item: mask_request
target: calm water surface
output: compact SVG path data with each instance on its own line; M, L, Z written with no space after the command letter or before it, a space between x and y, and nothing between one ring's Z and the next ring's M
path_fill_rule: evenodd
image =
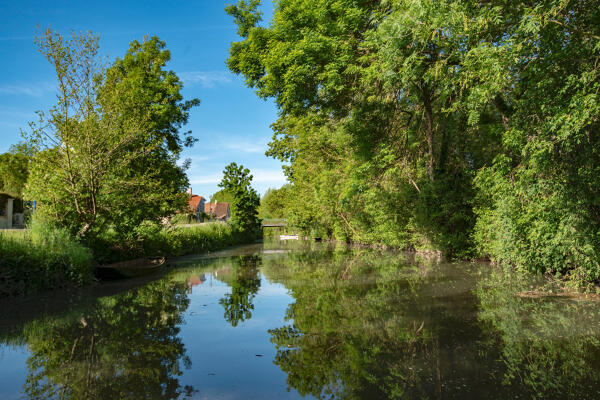
M537 283L484 264L450 263L403 254L301 242L270 242L260 245L246 246L209 256L180 259L163 276L105 284L77 292L57 292L26 300L0 303L0 399L285 399L308 398L337 399L565 399L600 399L600 304L593 301L558 298L525 299L514 294L537 287Z

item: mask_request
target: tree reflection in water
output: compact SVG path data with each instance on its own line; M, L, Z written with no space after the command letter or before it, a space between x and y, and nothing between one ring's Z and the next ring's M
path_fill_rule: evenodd
M274 362L287 374L288 386L302 394L324 399L390 399L413 398L427 399L570 398L598 398L600 347L598 339L600 311L596 303L564 300L524 299L514 296L520 289L500 275L485 273L492 268L488 265L408 263L400 256L386 257L371 251L359 252L336 252L328 254L297 254L286 258L265 260L263 270L268 278L283 283L295 299L286 312L287 325L268 331L278 351ZM522 276L519 281L523 285L531 281Z
M225 320L235 327L241 322L251 318L254 307L253 300L260 288L260 279L259 270L262 258L256 254L249 256L240 256L234 263L228 279L224 280L231 286L231 293L226 295L218 302L224 307L224 316Z
M434 396L439 387L439 367L434 360L439 347L430 325L407 311L410 307L418 307L419 292L428 269L423 265L409 265L401 257L383 259L379 253L367 252L338 252L317 255L299 254L279 261L265 262L264 272L270 279L284 283L296 301L288 307L286 319L294 323L268 331L277 349L275 363L288 374L287 383L303 396L310 395L320 398L400 398L411 393L427 394L432 387ZM419 366L415 361L418 354Z
M600 398L600 339L600 308L597 300L591 301L583 298L575 299L546 297L536 298L523 298L514 294L532 289L527 284L527 278L517 272L496 267L487 278L478 283L477 293L481 306L480 321L491 326L490 345L497 346L501 352L501 358L505 365L505 369L502 379L504 385L520 386L527 391L527 397L539 399L553 398L560 399L575 399Z
M18 343L27 345L31 355L28 361L29 374L24 391L32 399L171 399L192 397L196 391L179 383L182 369L191 365L178 333L189 301L187 293L190 275L209 272L232 288L220 301L224 311L224 324L239 327L234 333L245 335L241 323L251 318L261 285L261 271L270 282L284 285L293 299L286 312L284 326L266 327L276 348L275 364L287 374L287 386L305 396L327 399L487 399L510 398L579 399L600 398L600 361L600 309L597 302L563 299L517 297L515 293L530 289L528 279L485 265L440 263L426 260L409 260L401 254L353 249L299 251L214 259L192 269L173 270L168 277L116 296L100 298L63 317L28 322Z
M175 283L163 279L117 296L100 298L94 307L80 312L73 312L66 318L35 321L25 326L23 339L31 353L28 363L29 374L25 386L25 394L32 399L173 399L192 396L194 390L190 387L181 388L177 377L182 374L181 363L189 369L191 363L185 352L185 347L178 336L183 319L182 315L189 303L185 283Z

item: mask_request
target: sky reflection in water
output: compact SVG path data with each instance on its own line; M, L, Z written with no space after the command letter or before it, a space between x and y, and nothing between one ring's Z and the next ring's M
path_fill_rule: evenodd
M515 293L530 289L534 282L485 264L452 264L399 254L297 242L269 242L261 246L248 246L215 255L185 258L161 278L112 283L68 295L56 293L27 301L1 303L0 346L0 398L132 398L172 399L321 398L352 399L414 398L445 399L480 398L599 398L598 385L600 315L596 302L567 299L536 299L516 297Z

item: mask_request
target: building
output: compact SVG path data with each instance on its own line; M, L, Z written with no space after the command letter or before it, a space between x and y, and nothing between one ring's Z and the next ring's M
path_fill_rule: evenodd
M23 200L4 193L0 193L0 229L23 228L24 222L24 204Z
M206 203L204 206L204 213L218 220L224 221L228 221L230 217L230 210L229 203L225 202L219 202L215 201L215 203Z
M13 207L14 199L4 195L0 195L0 229L11 229L13 226Z
M205 201L206 201L202 196L191 194L191 190L187 191L191 196L188 202L189 208L192 213L196 216L196 220L200 220L202 217L202 213L204 212L205 206Z

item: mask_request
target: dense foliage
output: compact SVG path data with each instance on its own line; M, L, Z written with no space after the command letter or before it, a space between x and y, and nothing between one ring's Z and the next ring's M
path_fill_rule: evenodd
M233 199L230 193L223 189L221 189L215 193L210 197L210 201L211 203L220 202L232 203Z
M192 254L199 254L222 249L230 246L254 241L256 237L254 232L240 231L231 224L223 222L216 222L188 227L163 227L150 223L144 223L137 227L131 234L136 239L129 243L119 243L119 234L113 230L104 231L90 246L97 261L103 263L148 256L158 256L175 257Z
M259 216L264 219L280 219L285 218L286 214L285 212L289 196L290 185L285 185L278 189L268 189L261 199L259 210Z
M21 198L29 175L29 162L33 154L33 150L28 147L24 142L16 145L12 145L6 153L0 154L0 192L14 197Z
M535 271L576 272L587 281L600 277L600 217L598 140L600 71L600 12L596 3L575 0L511 1L388 0L379 2L363 0L278 0L270 26L260 25L259 0L242 1L225 9L238 24L241 41L231 44L228 67L242 76L261 98L274 98L279 108L279 119L272 125L275 133L267 154L286 162L285 171L291 183L286 208L288 221L305 230L342 239L408 248L440 250L455 256L487 255Z
M199 254L218 250L235 245L253 241L257 238L253 233L243 232L227 223L211 223L190 227L168 228L149 223L143 223L130 234L135 237L135 241L128 243L119 242L119 234L113 230L105 231L86 247L79 242L64 229L57 228L36 216L30 222L27 230L0 232L0 297L27 294L43 290L80 286L88 284L94 280L93 269L95 265L148 256L177 257L192 254Z
M243 232L253 233L257 234L260 230L261 221L258 217L258 208L260 204L260 198L255 189L251 187L251 182L253 177L248 169L235 163L231 163L224 168L223 177L218 186L230 196L231 218L231 223L238 229Z
M67 228L71 233L89 241L108 228L114 229L125 240L142 221L158 221L184 208L186 201L184 192L188 184L185 167L176 164L183 146L193 144L193 139L186 134L180 135L179 130L188 120L189 110L199 103L197 99L184 101L181 93L182 83L174 73L164 69L171 56L164 43L154 36L141 42L133 41L124 57L117 59L106 69L98 56L98 38L90 34L75 35L68 41L59 34L49 30L36 40L40 51L55 68L58 84L58 103L48 114L40 113L40 123L36 125L28 137L28 142L37 152L33 159L26 191L26 198L37 200L39 206L37 211L54 224Z

